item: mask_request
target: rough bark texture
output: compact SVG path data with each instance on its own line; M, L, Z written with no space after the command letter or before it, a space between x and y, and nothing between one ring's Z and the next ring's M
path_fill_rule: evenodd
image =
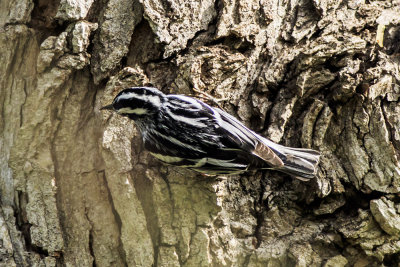
M400 9L398 1L237 0L195 1L173 0L59 0L3 0L0 9L1 90L0 95L0 265L9 266L343 266L396 266L400 260ZM99 107L110 102L117 92L125 87L149 84L168 92L202 96L199 91L214 96L223 108L266 137L285 145L318 149L323 153L317 178L307 184L271 170L224 178L203 177L192 172L162 165L145 152L133 123L124 118L100 112Z

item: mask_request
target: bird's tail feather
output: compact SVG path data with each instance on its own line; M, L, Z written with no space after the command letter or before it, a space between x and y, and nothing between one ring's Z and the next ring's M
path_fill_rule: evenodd
M265 143L279 156L284 164L284 166L275 169L285 173L286 173L295 177L301 180L307 181L315 177L317 173L317 166L319 162L320 152L311 149L295 148L287 147L273 143L273 142L265 138Z
M278 170L289 174L301 180L309 180L315 177L317 173L317 166L319 162L320 154L319 152L314 150L308 149L297 149L285 147L284 152L286 155L286 159L282 159L285 165Z

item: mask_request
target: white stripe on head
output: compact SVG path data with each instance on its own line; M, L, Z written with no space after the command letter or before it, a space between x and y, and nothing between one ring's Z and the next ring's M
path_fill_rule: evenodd
M148 113L148 110L143 108L138 108L132 109L128 107L123 107L125 108L118 109L117 112L119 114L131 114L142 115Z
M139 95L133 92L129 92L121 95L118 98L118 100L125 99L130 99L132 98L142 100L146 102L152 103L154 106L159 107L161 106L161 103L160 96L154 95Z

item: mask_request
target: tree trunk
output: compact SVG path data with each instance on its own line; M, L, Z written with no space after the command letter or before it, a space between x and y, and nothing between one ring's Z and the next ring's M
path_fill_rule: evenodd
M0 265L9 266L357 266L399 266L400 254L400 8L398 1L324 1L310 0L278 1L218 0L214 1L130 0L87 1L3 0L0 11L1 86L0 155ZM307 183L273 171L254 172L230 177L205 177L184 169L164 166L144 151L141 139L131 120L99 110L100 105L109 104L117 93L126 87L152 85L167 93L178 93L198 97L213 96L223 108L260 134L284 145L316 149L322 152L318 178Z

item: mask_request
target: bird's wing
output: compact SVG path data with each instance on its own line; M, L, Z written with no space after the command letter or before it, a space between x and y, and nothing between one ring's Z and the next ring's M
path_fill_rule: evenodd
M277 168L285 166L284 165L284 163L274 151L266 145L262 143L258 143L255 149L252 153L265 161L272 166Z
M168 114L174 118L174 123L185 123L184 128L188 133L189 129L193 131L194 135L201 135L201 142L196 137L191 140L205 151L212 151L210 153L217 158L222 159L234 158L237 153L228 153L235 151L250 154L261 159L273 167L279 167L283 166L283 162L273 150L261 140L264 139L249 129L234 117L219 108L214 108L199 100L190 97L178 95L168 95ZM175 124L175 128L180 126Z
M244 150L260 158L266 162L273 167L282 167L284 164L277 154L267 145L263 142L261 137L256 133L249 129L240 122L234 117L227 113L217 108L212 108L216 112L215 116L218 124L224 132L224 136L226 136L243 150Z

